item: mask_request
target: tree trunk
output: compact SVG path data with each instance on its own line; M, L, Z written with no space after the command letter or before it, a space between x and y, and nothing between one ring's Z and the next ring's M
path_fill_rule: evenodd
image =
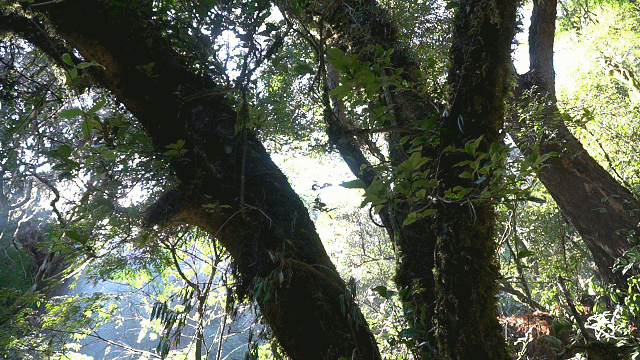
M294 359L314 359L339 358L380 359L377 345L364 319L326 253L304 206L256 137L248 131L235 132L237 115L226 99L212 91L214 83L191 72L170 47L150 20L151 9L137 2L111 3L83 0L61 2L46 1L34 8L44 14L59 35L88 61L95 61L104 67L96 71L97 82L112 92L143 125L152 139L159 155L165 151L166 146L183 139L187 153L173 164L180 186L164 195L147 212L146 225L181 223L197 225L211 232L231 254L239 274L238 295L247 295L257 301L264 316L287 355ZM202 205L215 203L226 206L206 210Z
M495 216L492 204L473 195L482 191L492 179L493 174L489 173L485 181L460 177L463 171L472 171L466 166L453 166L467 160L475 161L475 154L459 150L447 151L446 148L465 149L465 143L481 138L475 151L489 154L491 145L502 141L500 132L505 110L504 101L508 91L508 78L510 71L510 49L515 31L517 0L479 1L459 1L454 20L454 34L450 54L451 64L448 77L450 109L441 129L442 164L439 176L441 190L459 187L470 190L469 194L459 199L444 200L437 203L439 230L437 246L436 282L437 286L437 334L440 346L450 359L510 359L497 317L496 301L498 270L495 253L496 247L494 228Z
M539 144L540 154L557 153L545 162L545 167L539 171L538 176L556 202L559 208L575 227L590 251L603 281L623 289L627 287L626 278L635 273L631 271L624 275L611 269L615 261L633 246L637 245L638 215L640 204L628 190L618 182L586 152L582 145L571 133L560 116L556 103L555 90L555 79L553 67L553 49L555 30L556 0L539 1L535 0L529 36L530 71L518 77L518 87L514 93L515 99L525 106L542 102L544 106L542 112L532 120L541 121L544 126L544 131L541 135L528 130L533 128L523 119L511 123L515 130L524 133L514 137L519 144Z
M434 335L435 285L433 274L435 263L435 229L428 219L405 226L402 225L411 209L401 194L393 194L398 203L394 205L387 204L379 214L394 246L397 266L394 280L401 295L406 319L412 330L412 339L415 346L412 350L417 357L429 356L435 351L436 343ZM319 26L327 25L336 36L332 46L344 48L357 55L360 62L375 63L379 56L375 46L380 46L385 50L393 49L391 60L392 68L404 68L400 77L411 84L419 82L414 72L420 67L409 55L408 51L399 44L397 27L390 21L387 13L373 0L346 0L339 2L332 2L314 9L324 21ZM364 154L362 142L370 144L369 149L376 147L366 133L356 134L352 126L345 121L342 111L344 104L333 95L330 100L326 95L325 104L325 119L330 143L340 154L355 176L369 186L379 174ZM396 166L408 159L407 150L409 146L399 143L404 131L414 127L416 123L432 115L435 109L428 96L413 90L395 91L391 86L386 95L383 105L393 107L394 117L386 126L403 130L387 132L386 141L390 150L388 159L392 166ZM337 85L337 75L329 69L326 74L331 87ZM425 146L424 156L431 156L435 149ZM389 70L385 70L380 76L390 76Z

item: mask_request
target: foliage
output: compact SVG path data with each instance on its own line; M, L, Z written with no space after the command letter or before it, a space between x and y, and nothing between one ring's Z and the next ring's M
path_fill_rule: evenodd
M634 162L638 108L633 99L633 88L626 83L615 78L611 65L616 65L632 74L637 68L637 10L633 5L616 2L567 1L561 3L560 31L556 54L558 96L563 118L592 155L629 189L637 193L637 182ZM519 204L503 209L501 231L504 246L500 254L505 278L519 293L508 290L502 301L506 314L530 311L535 304L561 318L571 319L575 330L579 333L576 315L569 309L568 300L558 286L558 278L568 279L569 292L575 297L575 306L586 321L587 337L620 347L618 351L634 350L638 335L632 331L637 321L634 311L636 298L635 279L630 279L629 289L604 289L594 272L591 257L575 230L555 208L553 200L539 188L533 195L545 200L544 204ZM568 343L564 340L554 340L570 349L584 340L578 335ZM629 270L634 264L633 260L619 259L619 271Z
M564 33L560 39L568 57L576 60L563 65L573 81L562 81L558 82L562 108L570 115L568 119L573 131L580 139L590 153L595 157L620 181L630 190L637 194L638 190L638 174L633 170L638 164L637 138L638 130L638 90L619 78L619 71L627 71L631 77L640 71L638 60L640 56L640 40L637 30L639 11L622 6L607 5L596 9L597 23L590 22L581 27L579 33ZM578 52L582 56L575 56Z

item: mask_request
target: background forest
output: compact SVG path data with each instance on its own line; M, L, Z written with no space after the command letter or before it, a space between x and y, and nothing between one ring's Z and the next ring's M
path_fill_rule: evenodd
M23 1L1 0L0 11L0 355L7 359L470 359L640 359L640 251L637 238L640 185L640 60L640 5L635 1L597 0L549 0L519 3L505 0L330 1L310 0Z

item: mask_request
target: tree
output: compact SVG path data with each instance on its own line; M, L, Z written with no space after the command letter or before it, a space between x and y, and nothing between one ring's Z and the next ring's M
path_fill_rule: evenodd
M520 98L528 107L532 104L543 104L542 113L531 116L522 115L510 124L514 129L525 134L515 136L516 141L523 143L539 143L539 151L543 154L558 154L545 160L545 167L538 172L538 176L565 215L576 228L592 254L602 280L623 289L627 286L626 279L636 272L614 272L613 267L617 259L624 256L626 251L636 245L635 234L638 223L637 214L640 205L632 193L617 181L585 151L582 145L571 133L565 124L556 103L555 86L555 77L553 67L553 50L557 2L541 1L534 1L534 8L529 32L530 56L530 71L518 77L518 87L515 93L516 100ZM544 125L542 134L537 134L531 130L531 122L539 121Z
M111 91L144 127L158 152L163 153L169 147L177 150L172 162L181 186L165 194L147 211L146 226L176 222L196 224L211 232L233 256L240 277L237 292L241 298L249 294L260 304L261 310L286 353L293 358L308 359L357 355L362 358L378 358L378 351L366 324L346 293L345 285L326 254L303 205L282 174L275 166L254 134L246 130L236 131L239 116L209 80L192 72L162 36L162 31L151 22L151 3L133 2L124 4L92 2L68 2L30 5L43 14L59 36L86 60L101 64L91 69L96 82ZM63 62L50 42L44 41L43 50ZM295 341L300 334L306 334L313 342ZM37 27L35 20L21 23ZM5 17L14 17L15 13L5 13ZM72 62L67 67L81 66ZM13 28L15 32L29 29Z

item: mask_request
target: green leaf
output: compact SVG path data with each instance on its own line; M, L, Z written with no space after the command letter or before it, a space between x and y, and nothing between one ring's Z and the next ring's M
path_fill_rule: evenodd
M338 48L329 48L328 50L327 48L327 54L335 61L339 61L340 63L345 56L345 52L342 50Z
M83 113L81 109L76 108L72 108L61 112L60 114L59 112L59 116L63 118L72 118L83 115Z
M522 259L536 255L535 254L535 252L527 250L523 250L523 251L518 252L516 256L517 259Z
M348 85L344 84L346 85L340 85L331 90L329 94L334 95L341 99L343 98L352 91L352 85Z
M474 163L470 160L465 160L463 161L458 163L453 166L456 167L465 166L471 164L472 164Z
M184 140L178 140L176 143L170 144L166 146L166 148L173 149L180 149L184 146L185 142Z
M537 197L531 196L529 196L525 198L527 199L525 200L540 204L545 204L546 202L546 200Z
M104 151L100 153L100 156L105 159L114 160L116 159L116 155L114 151L110 150L108 151Z
M377 293L382 297L386 299L388 299L392 297L395 293L395 291L390 290L385 287L386 286L381 285L370 289L373 291Z
M64 234L72 240L82 244L86 244L89 238L89 235L85 233L81 233L77 231L73 230L67 230Z
M561 319L553 322L553 329L555 330L556 334L556 335L560 335L560 333L566 330L571 330L573 327L569 321L565 319Z
M418 220L417 213L415 212L411 212L411 214L410 212L405 220L404 219L403 226L407 226L413 223Z
M313 68L309 65L306 63L302 61L295 61L294 64L293 69L293 73L297 76L303 76L309 74L313 74L314 72Z
M410 157L407 161L411 164L412 169L416 170L418 169L427 163L430 159L427 157L423 157L420 153L416 151Z
M500 150L500 146L498 143L494 142L492 142L490 146L490 149L489 153L493 155L493 154L497 154L499 155Z
M419 218L423 218L435 215L437 213L437 209L426 209L418 214Z
M469 154L470 155L474 156L476 155L476 151L478 147L481 140L482 140L483 136L480 136L480 137L473 141L470 141L465 144L465 152Z
M94 106L89 109L86 114L89 115L93 114L99 110L106 104L106 100L103 98L99 98L96 102Z
M84 119L81 125L83 135L86 140L90 139L91 138L91 134L93 130L93 124L91 120L92 119Z
M345 188L354 189L366 189L366 185L363 180L357 179L355 180L354 180L343 182L339 185Z
M92 122L94 129L97 129L99 131L103 131L102 123L97 119L96 119L94 115L92 118Z
M291 4L291 8L295 15L300 16L302 11L302 7L300 3L297 1L292 1Z
M612 292L611 294L611 298L614 303L618 303L620 302L619 299L618 295L616 293Z
M70 68L68 72L67 73L70 81L78 77L78 72L76 68L72 68L71 70Z
M473 190L469 188L465 188L461 186L457 186L455 187L454 187L453 191L457 191L455 198L461 198L465 196Z
M468 171L464 171L463 173L458 176L461 178L473 179L473 175L472 173Z
M66 53L62 55L62 59L66 64L70 66L74 66L74 64L71 58L70 54Z
M568 321L565 319L561 319L553 322L554 330L555 330L555 334L559 335L562 332L566 330L571 330L572 328L572 324Z
M55 151L55 155L61 158L67 158L71 155L72 149L69 145L62 145Z

